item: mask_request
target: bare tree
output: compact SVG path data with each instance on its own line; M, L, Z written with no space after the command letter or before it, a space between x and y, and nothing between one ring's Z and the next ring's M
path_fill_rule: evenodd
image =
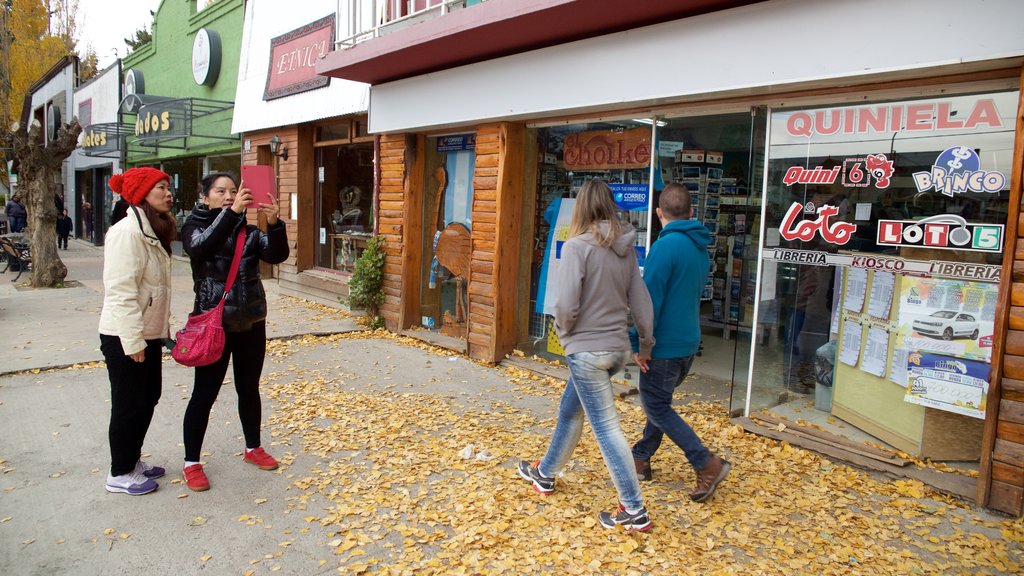
M17 167L19 193L25 198L29 224L32 259L31 286L36 287L49 287L59 285L67 275L67 269L59 256L56 240L56 226L57 210L54 199L63 161L71 154L76 147L82 130L77 118L73 118L71 123L62 125L55 139L45 144L42 135L42 127L38 121L33 121L28 130L22 129L17 123L3 135L3 147L12 148Z

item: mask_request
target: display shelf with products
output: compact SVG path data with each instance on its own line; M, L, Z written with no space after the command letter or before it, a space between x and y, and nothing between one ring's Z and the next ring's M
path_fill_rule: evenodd
M726 338L736 331L749 331L753 318L754 286L753 276L756 270L756 248L759 214L751 214L760 204L760 199L749 199L747 186L743 180L724 176L722 166L724 154L720 152L699 150L677 150L670 175L673 180L683 185L690 191L693 208L693 219L701 221L708 229L711 239L708 247L710 270L707 284L702 295L702 325L721 328Z

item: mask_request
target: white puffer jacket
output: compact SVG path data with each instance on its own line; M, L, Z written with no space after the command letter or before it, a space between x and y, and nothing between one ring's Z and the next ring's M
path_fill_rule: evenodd
M129 355L145 350L146 340L168 338L170 329L171 259L160 243L144 213L139 208L131 207L127 216L110 228L105 238L103 281L105 293L99 325L100 334L119 337L125 354Z

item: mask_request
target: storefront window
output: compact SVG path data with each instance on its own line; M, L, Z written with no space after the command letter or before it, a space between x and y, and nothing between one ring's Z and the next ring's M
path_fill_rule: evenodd
M316 261L318 267L349 272L353 270L356 259L364 248L371 233L371 224L373 193L373 157L374 151L372 142L358 143L316 148L317 200L318 228L320 232Z
M174 195L174 212L180 228L198 200L201 180L203 173L203 157L190 157L186 158L165 161L160 168L171 177L172 191ZM235 169L236 175L238 167L236 162Z
M999 93L772 112L770 125L763 253L758 295L758 343L753 364L755 374L747 401L751 411L768 408L783 415L810 417L805 408L812 402L824 419L831 414L886 443L916 456L947 460L975 460L979 455L1006 217L1017 93Z
M517 345L525 353L556 359L563 355L553 323L553 297L560 245L567 237L575 195L586 178L601 178L610 183L622 216L638 230L637 255L642 267L649 247L656 243L662 226L654 213L661 190L670 182L682 183L690 191L694 217L707 227L712 240L708 248L711 270L700 304L703 347L691 372L716 379L725 393L735 380L745 390L754 302L754 284L760 211L760 172L754 159L763 159L765 114L761 111L681 118L638 119L537 129L537 195L532 256L528 340Z
M535 213L527 216L534 219L534 248L532 252L528 334L530 341L519 345L525 352L543 357L560 358L564 353L553 324L554 297L561 245L567 238L576 196L586 179L604 179L612 188L623 219L629 221L637 231L636 251L641 265L647 253L652 155L652 125L650 120L623 120L537 129L537 192Z
M468 285L470 258L470 236L472 229L473 176L476 162L475 147L476 134L459 134L427 138L424 152L425 170L424 186L423 243L426 256L421 270L420 321L422 327L459 339L467 339Z

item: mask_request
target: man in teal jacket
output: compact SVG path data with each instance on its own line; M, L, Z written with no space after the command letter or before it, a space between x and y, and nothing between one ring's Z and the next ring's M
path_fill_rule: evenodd
M669 184L662 191L656 211L663 228L646 259L643 278L653 302L655 346L649 355L640 354L634 341L634 359L641 372L639 386L640 400L647 417L642 439L634 445L632 450L638 476L643 480L651 480L650 460L659 447L665 434L683 450L697 477L696 488L690 494L692 501L703 502L709 499L732 467L729 462L709 452L692 429L672 407L673 393L689 372L701 342L699 318L700 296L707 280L710 264L707 250L711 235L701 222L690 219L692 214L691 198L686 188L678 184Z

